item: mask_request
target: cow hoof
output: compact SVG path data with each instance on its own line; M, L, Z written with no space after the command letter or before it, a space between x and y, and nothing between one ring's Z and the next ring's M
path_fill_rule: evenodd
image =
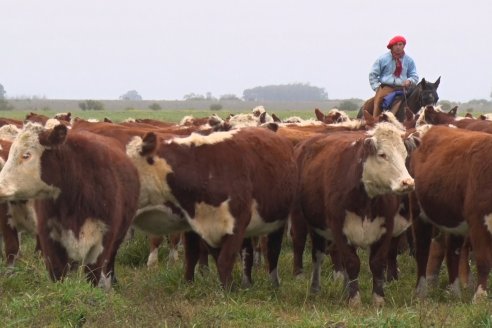
M451 295L458 298L461 298L462 294L461 292L460 283L459 279L456 279L453 283L448 286L447 288Z
M253 285L252 281L248 279L243 278L241 284L241 288L244 289L248 289L252 287Z
M340 271L334 271L333 276L334 283L335 282L344 282L345 280L345 276L344 272Z
M385 302L384 297L381 296L375 293L374 292L372 302L374 307L377 308L382 308L384 306Z
M305 278L305 274L303 272L299 272L301 273L294 274L295 279L300 280L304 280Z
M147 267L153 267L157 265L158 263L158 253L157 249L156 249L149 254L147 263Z
M168 264L172 265L173 264L177 262L178 262L179 258L179 254L177 250L176 249L172 249L171 251L170 249L168 260Z
M415 294L418 298L423 299L427 297L428 289L427 285L427 281L425 278L421 277L415 290Z
M438 285L439 281L439 277L436 275L428 275L426 278L428 286L431 288L436 288Z
M351 308L356 308L360 307L362 303L361 304L361 299L360 294L358 291L353 297L349 298L348 305Z
M472 303L474 304L481 303L487 300L487 291L482 289L481 285L479 285L473 297Z
M311 286L310 289L310 293L312 294L316 294L320 293L321 289L320 286Z

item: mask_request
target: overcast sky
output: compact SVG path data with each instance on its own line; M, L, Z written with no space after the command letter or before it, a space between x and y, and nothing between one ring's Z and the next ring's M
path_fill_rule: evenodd
M326 90L330 99L353 98L367 98L373 95L368 82L368 72L377 57L385 52L387 41L397 33L407 38L406 53L415 60L419 75L433 82L441 75L439 93L441 100L466 101L473 99L490 99L492 88L492 0L459 1L439 0L422 0L387 2L346 0L342 1L314 0L293 1L285 0L244 0L174 1L152 0L127 1L123 0L46 0L0 0L0 82L7 92L7 97L40 96L55 99L116 99L129 90L137 90L144 99L182 99L186 93L204 94L208 92L217 97L226 94L241 96L244 89L272 84L307 83Z

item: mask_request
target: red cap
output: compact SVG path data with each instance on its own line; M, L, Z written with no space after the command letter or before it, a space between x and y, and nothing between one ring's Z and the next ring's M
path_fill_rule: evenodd
M405 45L406 45L406 39L402 36L398 35L394 37L393 37L389 42L387 46L388 49L391 49L394 44L401 42Z

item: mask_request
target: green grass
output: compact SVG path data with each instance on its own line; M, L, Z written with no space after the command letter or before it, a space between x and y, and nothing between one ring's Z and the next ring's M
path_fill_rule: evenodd
M92 118L102 120L106 117L109 118L115 122L120 122L129 118L146 118L174 122L179 122L185 115L191 115L196 118L207 117L213 114L216 114L223 118L227 117L231 113L238 113L235 111L229 111L226 109L218 111L181 110L180 111L162 110L157 111L149 110L137 110L115 111L81 111L71 112L73 117L78 117L86 119ZM313 111L283 111L275 112L276 115L281 118L286 118L292 116L298 116L305 119L311 118L315 118L314 108ZM30 111L5 111L0 113L0 117L20 119L24 120L26 116ZM53 117L56 112L50 111L39 111L36 113L51 117ZM351 117L355 117L356 112L347 112Z
M432 291L428 300L420 301L414 298L415 261L407 255L400 255L401 279L386 286L386 306L378 310L371 306L371 280L367 263L367 252L359 250L362 260L360 282L363 305L358 309L351 309L347 307L342 284L332 280L329 259L325 263L322 274L322 291L317 295L310 295L309 290L310 256L307 249L304 258L307 278L294 278L291 273L292 261L291 245L288 240L284 244L280 261L281 288L276 289L271 286L264 266L256 267L253 276L255 283L251 289L239 289L226 293L219 286L215 265L211 262L210 270L204 274L197 274L195 283L189 284L184 281L182 263L167 263L168 248L162 247L159 254L160 262L159 267L148 269L145 263L148 246L144 235L137 233L135 238L123 245L118 255L116 268L119 282L112 291L106 293L89 285L80 271L72 272L63 283L54 283L50 281L39 254L34 252L35 241L30 237L23 237L22 256L13 273L8 274L3 261L0 265L0 315L3 327L49 326L56 327L79 327L83 325L90 327L249 327L253 326L272 327L492 327L492 310L490 303L471 305L472 291L465 291L462 301L454 298L445 290L446 278L442 273L440 288ZM240 266L238 261L233 274L235 280L240 281Z

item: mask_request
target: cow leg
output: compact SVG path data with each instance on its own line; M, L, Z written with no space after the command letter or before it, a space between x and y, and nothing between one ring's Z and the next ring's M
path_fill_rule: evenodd
M147 263L147 267L152 267L157 265L158 263L158 253L159 247L163 241L164 237L162 236L149 236L149 240L150 250Z
M469 263L470 253L470 242L469 237L466 237L466 238L460 253L459 270L459 277L461 285L465 288L470 287L468 286L472 285L471 278L471 272Z
M280 254L284 232L284 226L279 229L269 234L268 233L267 249L267 253L268 269L271 282L276 287L280 286L280 281L278 273L278 261Z
M292 211L291 218L291 226L290 233L292 241L293 247L293 272L294 276L298 277L302 276L303 272L303 255L307 238L308 228L304 218L300 210L296 209Z
M327 251L332 261L333 273L333 279L336 281L340 279L345 279L345 269L344 271L342 260L339 253L336 248L335 244L333 242L328 246Z
M428 261L430 244L432 235L432 226L422 221L422 219L418 217L414 217L412 228L414 232L415 238L415 245L417 268L417 281L415 293L418 297L423 298L427 297L428 287L427 289L426 270Z
M448 272L449 282L450 286L449 287L452 293L457 296L461 297L460 283L459 278L459 270L460 252L463 245L464 238L462 236L458 236L449 234L448 237L447 246L446 261Z
M350 246L346 243L340 247L339 243L336 244L339 249L347 275L347 281L348 301L350 307L358 307L361 303L361 299L359 291L358 277L360 272L360 260L358 256L354 247Z
M320 290L321 270L323 261L325 254L326 244L326 240L311 230L310 234L312 242L312 263L313 269L312 267L311 289L310 287L311 293L318 293Z
M16 228L11 227L8 223L8 218L10 217L7 213L7 204L1 204L0 230L3 235L3 237L6 259L6 263L9 268L12 268L19 253L19 235Z
M377 242L371 245L370 250L369 264L373 279L373 306L380 307L384 305L384 274L387 263L389 246L393 238L387 233Z
M233 287L232 272L236 257L240 250L243 241L244 231L246 229L239 229L232 235L228 235L224 236L222 240L222 244L217 258L217 268L222 286L225 290L230 291Z
M254 259L253 242L251 238L245 238L243 242L241 255L243 268L243 273L241 286L244 288L249 288L253 285L252 274L252 270Z
M445 257L446 233L442 232L438 232L438 235L431 239L431 243L429 249L429 253L428 260L426 268L426 277L427 281L430 286L437 286L439 281L440 268ZM435 230L438 228L434 228Z
M469 220L470 224L469 234L471 243L475 256L478 278L477 287L473 299L473 303L480 302L487 299L487 292L488 276L490 272L492 264L492 255L491 251L492 247L491 231L489 231L490 227L489 224L488 229L484 229L482 222L484 222L477 217L475 221Z
M199 271L203 274L208 271L209 266L208 261L208 257L209 253L208 249L208 245L200 238L199 243Z
M184 243L185 270L185 280L191 283L194 279L194 273L196 265L199 259L200 253L200 247L201 239L199 235L191 231L189 231L184 233L183 239Z
M62 245L57 242L51 240L47 231L44 239L40 239L41 247L44 256L45 264L51 279L54 281L62 280L65 275L69 272L70 268L68 257L65 249Z
M386 279L389 283L390 282L394 280L398 280L398 267L397 263L398 247L400 240L402 236L405 236L405 234L399 235L401 236L391 238L390 248L389 249L387 258L386 273Z
M172 264L177 262L179 259L179 254L178 250L179 244L181 240L181 233L175 233L167 236L168 241L169 253L168 260L168 264Z

